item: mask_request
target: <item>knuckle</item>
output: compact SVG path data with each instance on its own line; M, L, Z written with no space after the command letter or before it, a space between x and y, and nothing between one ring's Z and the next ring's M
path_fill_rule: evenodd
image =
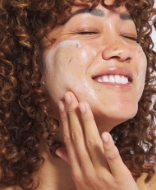
M96 145L96 140L93 138L87 138L86 140L86 144L89 149L93 149Z
M106 184L105 185L109 183L109 177L106 173L105 176L102 170L98 171L96 174L96 179L98 180L95 180L99 182L98 183L102 184Z
M60 114L61 118L62 121L66 121L67 120L67 116L65 112L63 112Z
M85 178L86 184L94 184L95 182L94 183L95 178L92 174L88 173L85 175Z
M68 134L64 134L64 140L65 144L70 144L71 140L70 135Z
M92 187L96 185L97 183L96 179L95 181L95 176L91 173L87 172L83 173L83 176L81 172L81 174L74 170L72 171L71 172L71 173L73 180L77 183L82 185L83 187L84 185L89 187L92 186Z
M73 110L72 109L68 109L68 113L71 114L73 114Z
M123 181L128 181L126 180L132 178L132 175L130 171L128 172L124 172L124 175L120 176L117 178L115 178L115 183L118 184L118 185L123 183Z
M119 153L117 149L116 147L113 151L114 152L109 152L111 153L107 154L107 160L110 162L114 162L116 159L117 157L118 159Z
M67 110L69 115L72 115L74 112L74 108L72 107L68 107L68 109Z
M94 120L93 116L88 115L84 114L83 117L83 122L86 124L90 124L91 121Z
M82 181L81 177L77 171L73 170L72 169L71 174L72 178L75 182L80 183L81 179Z
M72 139L74 143L79 143L79 141L81 137L81 133L77 131L73 131L72 134Z
M95 186L97 181L95 179L94 173L93 175L90 171L90 174L89 172L85 172L84 176L83 177L84 184L89 187L92 186L90 187L94 187Z

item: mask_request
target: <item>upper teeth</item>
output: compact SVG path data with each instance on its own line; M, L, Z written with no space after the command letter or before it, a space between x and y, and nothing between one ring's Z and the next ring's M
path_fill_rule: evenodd
M105 82L115 83L122 84L127 84L128 82L128 78L124 76L118 75L108 75L106 76L107 75L99 77L95 80L97 80L97 82L102 82L100 83Z

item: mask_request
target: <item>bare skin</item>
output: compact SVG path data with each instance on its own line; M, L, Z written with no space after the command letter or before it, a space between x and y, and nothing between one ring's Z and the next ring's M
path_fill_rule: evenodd
M147 184L144 183L145 173L135 182L130 172L124 164L112 139L108 132L116 125L132 117L136 114L138 101L142 93L144 84L146 65L146 59L142 50L139 45L135 42L134 37L136 38L136 32L134 24L131 20L126 21L114 16L115 20L111 20L111 11L108 15L106 9L105 12L108 17L96 15L77 15L69 21L65 28L60 26L55 28L50 35L55 36L56 40L55 44L45 51L44 57L47 58L47 54L52 50L56 59L57 57L57 49L60 52L64 45L68 45L68 50L72 50L72 54L79 51L81 54L86 56L90 62L84 62L83 68L75 63L71 66L70 64L66 65L65 59L68 54L70 57L70 52L65 52L66 48L61 52L64 70L68 77L56 71L58 78L52 74L52 70L57 69L51 60L45 63L51 66L45 68L45 75L43 78L56 110L56 117L62 124L62 133L60 136L60 142L64 139L66 148L59 148L56 153L61 158L54 158L50 153L45 143L40 146L40 153L45 159L43 166L34 174L34 178L38 178L40 183L37 190L107 190L156 190L156 176ZM108 69L115 68L115 73L120 68L124 68L132 73L134 79L132 84L133 88L131 91L122 90L124 85L99 84L92 80L91 76L95 70L99 75L99 71ZM93 91L98 92L98 99L91 99L88 94L89 99L83 99L86 94L84 86L80 86L84 80L87 84L93 87ZM85 29L85 31L80 31L83 35L69 31L68 28L83 18L87 19L85 24L80 29ZM69 78L71 72L75 77L75 83L68 84L64 83L65 79ZM125 105L129 103L129 109L126 114L127 118L123 118L123 113L125 113ZM11 187L9 188L1 188L1 190L22 190L18 187ZM113 106L109 106L112 102L109 95L115 93ZM76 54L73 60L77 61L80 56L80 54ZM78 49L79 45L83 46L86 51L82 51ZM92 27L93 23L98 23L99 28ZM61 81L61 88L57 88L58 84L57 81ZM78 91L75 87L75 84L80 85ZM127 26L120 32L121 26ZM105 41L109 36L112 41ZM73 11L77 11L78 7L74 7ZM61 63L60 60L55 59L55 62ZM77 72L73 74L76 65ZM69 88L74 93L68 92ZM117 114L121 117L114 118ZM110 23L104 21L110 19ZM58 110L58 102L60 99L59 108ZM56 83L55 94L53 94ZM106 28L112 30L103 30ZM81 44L77 43L77 39ZM74 48L77 48L74 53ZM93 59L89 60L90 56ZM81 72L85 75L80 75ZM119 104L120 106L120 114L119 111ZM140 56L142 60L140 63ZM141 73L140 69L143 69ZM97 89L103 89L100 91Z
M37 175L40 179L40 186L36 189L39 190L76 190L76 188L73 181L71 176L70 175L70 169L68 164L61 159L57 158L53 158L47 150L45 149L46 150L42 150L42 155L44 156L45 160L45 162L40 170L34 175ZM144 181L146 174L142 174L142 175L137 181L138 189L141 190L155 190L156 188L156 175L154 176L150 182L146 184ZM17 187L13 186L15 187L0 188L2 190L22 190L22 189L16 186ZM59 177L58 179L58 175L59 173Z
M125 165L124 165L117 149L114 145L113 141L110 135L106 132L102 134L102 140L100 137L98 129L94 120L94 118L89 106L86 102L78 102L73 94L69 92L65 94L65 105L63 102L59 102L60 114L62 119L64 134L64 139L66 146L67 151L67 155L64 155L64 152L58 150L59 155L70 164L72 176L78 190L101 190L105 189L114 190L126 190L124 189L133 190L139 190L130 172ZM80 111L80 117L79 115L78 111Z
M46 145L43 142L41 149L41 154L45 159L45 161L42 167L34 174L35 178L39 178L40 184L37 190L71 190L79 190L79 189L83 190L87 188L80 187L76 187L73 179L71 175L71 170L73 170L75 166L68 160L74 158L69 158L66 153L66 149L62 148L56 152L60 155L61 158L54 158L50 153ZM114 173L117 177L121 175L121 172L125 172L126 177L125 175L121 180L123 183L125 179L126 184L129 177L131 186L133 182L134 187L130 187L132 188L130 190L140 189L138 190L155 190L156 188L156 175L154 176L150 182L146 184L144 181L146 174L143 174L137 181L137 185L138 187L135 186L135 183L131 175L122 162L119 155L117 150L112 142L111 138L110 137L107 133L104 134L106 134L108 138L108 142L106 142L102 141L105 152L103 155L106 160L104 161L107 161L103 163L102 164L103 160L100 161L100 157L98 157L97 152L98 151L94 152L95 159L96 165L97 168L101 168L106 166L107 167L103 169L105 173L107 169L110 173L110 169L108 169L108 165L111 166L111 171L112 170L114 170ZM0 188L2 190L23 190L17 186L16 187L14 186L15 187ZM102 187L96 189L100 190L107 189L112 189L109 187L105 188L105 184L101 183ZM86 185L87 184L83 182L83 178L81 178L81 183L82 185ZM82 154L82 158L84 155L82 151L78 154ZM82 160L86 165L87 160ZM113 186L113 190L119 189L118 187L114 188ZM107 159L113 158L111 162ZM120 169L119 170L118 171L117 166L118 168L120 164ZM75 146L75 144L73 141L72 145ZM92 120L92 116L90 115L90 119ZM68 142L68 146L71 145ZM78 144L82 146L82 143ZM94 133L96 131L96 127L95 129ZM72 118L75 115L73 114ZM121 168L122 168L124 169L122 171ZM112 185L112 182L109 184ZM70 150L71 152L74 150ZM91 187L89 190L92 189ZM103 164L103 166L100 165ZM128 189L127 186L126 189ZM113 156L116 155L115 157ZM107 162L108 164L105 163ZM81 169L83 168L78 168Z
M79 103L78 102L73 94L68 92L65 96L65 104L62 102L59 103L60 111L61 116L63 125L64 132L68 138L68 133L72 134L76 134L76 136L73 136L65 141L67 149L65 148L61 148L57 150L57 154L63 159L58 158L54 158L50 153L45 143L43 143L40 150L42 156L46 159L43 165L40 169L34 176L39 178L40 184L37 190L63 190L91 190L93 189L100 190L106 189L115 190L129 189L127 190L155 190L156 186L156 174L149 183L145 184L144 180L147 174L143 174L137 181L136 184L129 171L124 164L110 136L107 132L103 133L103 138L100 137L95 123L93 117L92 113L87 104L83 102ZM22 190L18 187L10 187L8 188L1 188L1 190ZM84 132L81 131L82 127L80 127L79 119L81 116L82 120ZM87 142L93 142L86 144L86 139L93 139L96 138L96 144L92 140ZM68 96L70 93L71 99L71 104ZM86 108L85 113L83 108L83 104ZM69 128L67 121L71 124ZM91 127L88 131L88 125ZM69 119L68 121L67 115L69 115ZM97 152L97 147L100 149ZM73 176L70 174L73 173ZM64 108L67 110L66 112ZM107 175L107 179L105 178Z

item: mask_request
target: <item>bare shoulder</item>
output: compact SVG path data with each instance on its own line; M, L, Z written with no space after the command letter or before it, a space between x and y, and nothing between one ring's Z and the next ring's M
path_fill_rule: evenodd
M151 180L147 183L144 182L145 177L146 179L147 174L144 173L137 181L137 184L139 188L139 190L156 190L156 173Z

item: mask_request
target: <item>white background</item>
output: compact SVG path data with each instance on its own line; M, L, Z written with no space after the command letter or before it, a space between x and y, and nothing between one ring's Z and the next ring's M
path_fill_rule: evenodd
M154 29L153 28L152 37L153 41L155 45L154 47L154 51L156 51L156 30Z
M152 37L154 43L155 43L154 49L156 52L156 30L154 29L153 28Z
M152 37L153 41L155 44L154 50L156 51L156 30L154 28L153 30ZM156 6L156 0L155 1L155 8Z

